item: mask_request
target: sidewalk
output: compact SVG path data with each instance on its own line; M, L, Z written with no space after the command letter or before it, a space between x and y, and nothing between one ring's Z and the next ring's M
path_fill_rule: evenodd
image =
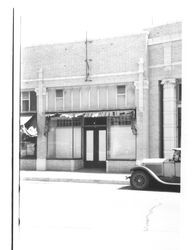
M88 183L108 184L112 184L129 185L129 180L126 180L126 176L130 175L128 174L121 174L115 173L117 174L109 173L92 173L74 172L54 171L22 171L21 170L20 175L21 180L26 181L32 181L61 182L67 182Z

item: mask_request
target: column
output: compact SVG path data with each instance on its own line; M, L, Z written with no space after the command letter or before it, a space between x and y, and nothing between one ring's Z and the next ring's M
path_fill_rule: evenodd
M141 58L139 62L138 80L135 84L136 91L135 92L136 111L137 113L137 146L136 151L137 153L136 158L137 160L150 157L149 156L149 85L148 80L144 79L144 62L142 58Z
M46 92L46 88L44 88L43 76L43 72L41 68L39 72L39 77L40 81L39 82L37 90L36 88L37 98L37 125L38 129L37 146L37 153L36 170L40 171L45 170L46 170L46 141L47 143L45 134L44 136L45 124L45 120Z
M177 113L176 94L176 80L174 79L167 79L162 81L163 87L163 113L164 141L164 157L167 158L171 158L172 156L172 148L176 147L177 135L177 131L176 127L177 121Z

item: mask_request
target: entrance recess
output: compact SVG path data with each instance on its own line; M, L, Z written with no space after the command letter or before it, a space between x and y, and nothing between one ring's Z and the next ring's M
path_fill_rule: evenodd
M85 127L84 132L84 158L84 166L87 167L105 167L106 165L106 127L98 126L87 126L89 127Z

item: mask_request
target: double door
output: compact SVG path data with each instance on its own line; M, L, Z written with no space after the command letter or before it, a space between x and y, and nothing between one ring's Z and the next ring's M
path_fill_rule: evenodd
M84 133L84 144L85 148L84 157L84 166L87 167L105 167L106 165L106 128L102 127L92 127L88 128L85 128Z

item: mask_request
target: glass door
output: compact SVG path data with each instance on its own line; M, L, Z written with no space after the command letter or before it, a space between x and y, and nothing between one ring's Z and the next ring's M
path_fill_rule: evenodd
M93 127L95 128L85 128L84 139L84 157L84 166L87 167L105 167L106 163L106 129L104 128L99 128Z
M90 162L94 161L94 130L86 130L86 161L92 161Z

